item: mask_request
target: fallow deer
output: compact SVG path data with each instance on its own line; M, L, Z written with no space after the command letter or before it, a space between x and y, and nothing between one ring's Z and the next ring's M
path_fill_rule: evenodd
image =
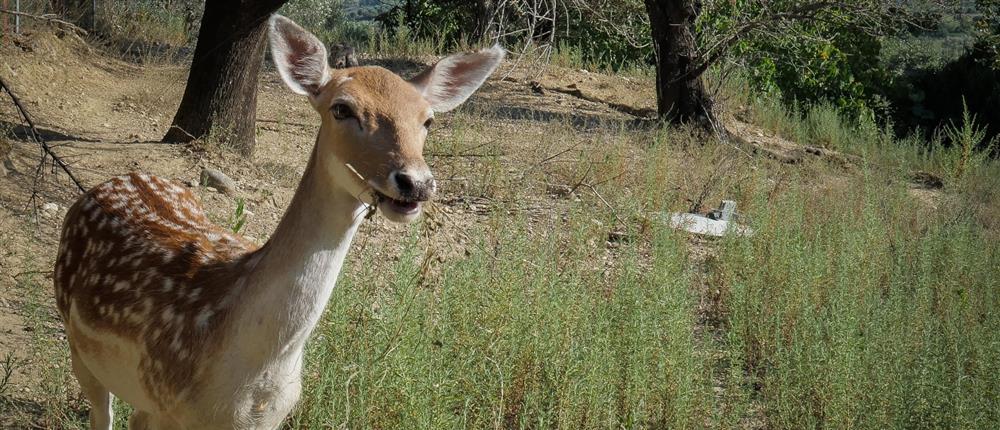
M113 395L135 408L128 425L135 429L273 429L278 427L300 397L303 347L322 313L366 209L374 205L387 219L397 222L412 222L435 191L435 183L421 152L434 113L451 110L466 100L498 66L505 52L499 47L446 57L408 81L378 66L330 70L325 49L317 38L288 19L275 15L269 21L270 45L280 77L294 93L306 96L322 121L307 167L289 206L271 238L261 247L209 222L191 191L170 181L138 172L116 177L88 191L67 211L54 273L55 294L70 346L73 370L91 407L90 421L92 429L111 429Z

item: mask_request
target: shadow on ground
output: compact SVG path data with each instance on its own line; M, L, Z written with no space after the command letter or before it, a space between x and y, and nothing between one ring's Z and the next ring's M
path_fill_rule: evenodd
M96 139L67 134L63 132L42 127L36 125L35 129L39 133L40 137L46 141L71 141L94 142L101 142ZM31 129L23 124L0 120L0 130L8 130L16 139L26 141L31 141Z
M654 129L658 124L658 120L636 118L630 119L616 118L602 115L573 112L567 113L535 108L494 104L470 101L465 108L487 116L512 120L527 120L545 123L567 123L575 129L585 131L600 129L619 130L623 129L633 131Z

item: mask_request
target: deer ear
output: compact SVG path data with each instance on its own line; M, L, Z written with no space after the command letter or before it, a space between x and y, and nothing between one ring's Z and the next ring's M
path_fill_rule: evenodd
M293 92L312 97L318 94L320 89L329 81L330 77L326 50L322 43L313 35L286 17L275 14L269 19L269 37L272 56L282 79Z
M446 57L411 79L410 83L416 87L430 104L434 111L443 112L453 109L465 101L482 85L489 75L493 73L502 60L505 54L504 49L498 44L490 48L475 52L456 54Z

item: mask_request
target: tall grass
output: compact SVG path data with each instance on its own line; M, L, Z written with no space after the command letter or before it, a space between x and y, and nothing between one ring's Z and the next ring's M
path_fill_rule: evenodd
M474 234L468 257L446 263L436 275L428 275L425 262L432 257L412 238L403 257L394 263L378 263L376 255L365 255L366 267L343 279L315 343L310 348L306 399L293 420L293 426L367 428L653 428L698 426L709 412L705 365L693 342L693 300L688 292L682 247L674 234L660 230L649 260L643 258L637 246L625 247L613 267L598 267L594 262L593 230L581 208L575 208L568 225L548 225L542 234L521 217L496 216Z
M771 201L757 201L754 219L760 220L757 235L750 240L729 240L723 255L725 285L730 295L730 341L737 360L734 364L745 372L754 395L762 405L771 428L994 428L1000 425L1000 330L1000 278L1000 245L986 238L968 215L959 213L940 218L923 216L901 186L886 189L881 178L864 176L833 197L800 189Z

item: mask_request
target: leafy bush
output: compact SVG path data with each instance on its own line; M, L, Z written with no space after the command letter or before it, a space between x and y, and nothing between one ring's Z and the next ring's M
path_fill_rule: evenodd
M291 0L279 9L279 13L283 14L305 28L316 34L322 39L328 39L331 33L335 32L343 20L343 0Z
M779 95L787 105L797 104L832 103L842 112L857 117L885 108L879 90L886 77L877 60L881 51L881 40L870 28L869 18L835 9L827 9L815 19L792 20L780 25L769 25L766 31L755 31L751 37L742 37L727 54L728 60L742 66L744 74L757 92ZM711 8L701 14L698 24L698 35L703 46L709 46L736 32L749 20L764 20L779 7L755 2L710 2Z

